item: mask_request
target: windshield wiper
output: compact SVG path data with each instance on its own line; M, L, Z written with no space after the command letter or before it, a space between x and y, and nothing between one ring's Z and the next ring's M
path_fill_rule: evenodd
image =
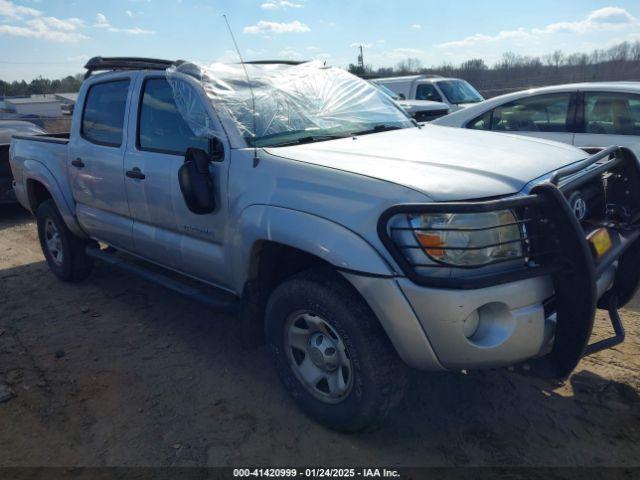
M314 135L298 138L294 140L275 144L269 147L279 147L310 143L331 140L343 138L346 138L350 135L339 135Z
M361 131L351 133L351 135L355 136L376 133L386 131L402 129L402 127L392 125L380 124L369 129Z

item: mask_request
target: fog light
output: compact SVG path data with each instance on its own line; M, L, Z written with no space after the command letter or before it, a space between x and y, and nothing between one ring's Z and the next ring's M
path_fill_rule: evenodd
M463 332L466 338L471 338L475 334L478 329L480 321L480 318L478 310L474 310L464 321L463 326Z

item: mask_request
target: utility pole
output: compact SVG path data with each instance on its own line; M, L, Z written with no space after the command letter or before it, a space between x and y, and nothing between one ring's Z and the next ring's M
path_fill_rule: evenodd
M363 52L363 47L361 44L359 47L358 64L358 66L362 73L364 73L365 70Z

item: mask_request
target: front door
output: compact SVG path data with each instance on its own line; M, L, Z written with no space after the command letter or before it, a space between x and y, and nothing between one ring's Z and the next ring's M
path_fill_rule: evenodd
M226 269L223 247L226 219L226 174L229 158L227 148L225 161L212 163L210 168L214 181L216 193L216 211L210 214L198 215L188 210L181 193L178 180L178 171L183 162L186 148L193 147L209 151L210 139L196 136L178 110L171 86L165 77L150 76L141 80L140 85L136 88L139 120L131 123L129 148L125 159L126 187L133 223L134 253L154 262L205 281L224 287L229 287L231 278ZM202 115L208 115L205 105L206 100L197 89L185 82L181 86L189 91L194 102L201 102ZM199 106L192 104L191 111Z
M529 96L501 105L486 113L480 117L471 121L467 128L487 130L542 138L570 144L573 142L573 123L574 111L571 99L573 95L569 92L562 92Z
M121 248L128 249L132 247L131 229L132 225L125 189L123 166L123 162L127 139L127 116L130 86L133 79L129 76L117 75L106 79L96 80L87 87L84 98L80 98L78 105L82 105L82 112L74 117L73 132L72 138L69 144L68 169L78 220L83 229L93 237Z

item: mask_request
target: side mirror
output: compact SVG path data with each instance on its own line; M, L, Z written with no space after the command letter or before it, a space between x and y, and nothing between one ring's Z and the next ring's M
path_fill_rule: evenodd
M209 168L209 164L213 157L203 150L196 148L190 148L186 151L184 164L180 168L178 174L179 183L182 194L186 204L190 211L196 214L207 214L213 212L216 206L215 201L215 192L213 180Z
M210 159L213 161L222 161L224 158L224 147L222 142L217 138L214 137L210 139Z
M403 93L399 93L398 96L399 99L402 100L406 100L406 96Z

